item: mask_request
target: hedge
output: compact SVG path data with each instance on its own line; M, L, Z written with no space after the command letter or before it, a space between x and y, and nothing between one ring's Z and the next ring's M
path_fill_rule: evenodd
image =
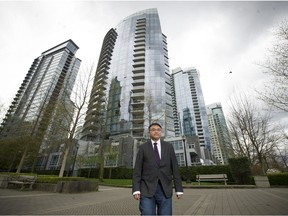
M270 185L279 185L283 186L284 185L288 186L288 173L280 173L276 174L269 174L267 175L270 183Z

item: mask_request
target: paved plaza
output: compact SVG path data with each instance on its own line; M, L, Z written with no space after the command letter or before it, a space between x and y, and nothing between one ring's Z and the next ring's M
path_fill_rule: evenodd
M39 191L21 191L14 189L0 189L0 215L139 215L138 206L138 201L134 200L132 197L130 188L125 188L101 186L98 192L76 193L54 193ZM178 200L173 196L173 214L176 215L288 215L288 188L223 188L219 189L215 188L188 188L183 190L185 194L183 198Z

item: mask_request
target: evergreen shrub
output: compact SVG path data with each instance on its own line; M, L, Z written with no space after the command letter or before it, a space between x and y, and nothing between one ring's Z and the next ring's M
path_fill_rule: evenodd
M237 184L241 185L254 184L253 178L251 172L249 162L247 157L242 157L238 158L229 158L229 163L231 174L236 183Z
M267 175L270 183L270 185L277 186L279 185L284 186L282 185L288 186L288 173L278 173L276 174L269 174Z
M111 179L132 179L132 175L133 169L129 168L121 167L116 167L111 169ZM80 175L81 177L92 178L98 178L98 173L99 173L98 169L94 168L91 169L82 169L77 172L81 174ZM104 172L103 177L104 179L108 179L109 178L110 168L104 168Z

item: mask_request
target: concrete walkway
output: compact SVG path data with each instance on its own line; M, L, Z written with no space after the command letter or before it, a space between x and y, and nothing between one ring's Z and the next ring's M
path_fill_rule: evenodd
M80 193L69 194L61 193L50 193L38 191L21 191L13 189L0 189L0 215L139 215L138 206L138 202L131 197L131 188L121 188L101 186L98 192ZM234 188L208 189L190 188L184 190L185 195L182 199L178 200L173 196L173 214L176 215L288 215L288 188L256 188L252 189Z

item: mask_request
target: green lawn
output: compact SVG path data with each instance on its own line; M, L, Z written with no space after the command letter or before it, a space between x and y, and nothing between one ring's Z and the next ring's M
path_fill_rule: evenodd
M132 179L104 179L102 183L100 181L100 186L101 184L105 185L118 186L131 186L132 184Z

